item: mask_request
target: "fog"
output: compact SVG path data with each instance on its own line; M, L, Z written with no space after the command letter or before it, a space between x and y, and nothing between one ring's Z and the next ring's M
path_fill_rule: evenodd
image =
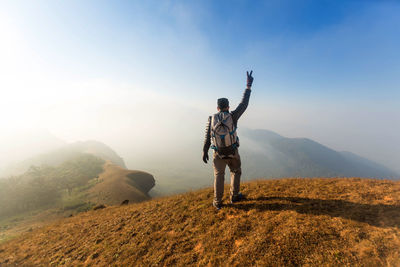
M262 27L254 29L255 39L238 37L238 32L215 39L224 24L216 16L210 15L217 25L210 33L205 21L199 17L206 8L164 3L153 12L151 6L133 4L132 11L137 17L122 12L123 6L109 10L106 5L97 6L92 16L85 16L90 4L55 4L47 6L41 2L34 6L5 1L0 20L0 94L0 168L59 145L80 140L98 140L108 145L124 158L129 168L153 172L160 180L164 176L181 178L200 175L190 170L201 170L211 176L211 166L202 164L201 157L205 123L208 116L216 111L216 98L229 97L232 109L240 102L245 83L245 71L253 68L255 80L249 108L240 120L239 127L268 129L288 137L307 137L336 150L347 150L381 163L400 172L400 118L398 80L399 61L398 46L398 4L364 5L358 13L347 13L324 27L297 34L289 31L286 36L269 32L264 34ZM269 21L274 28L284 26ZM118 23L111 22L118 17Z
M216 100L209 96L203 106L194 99L180 99L150 91L136 89L127 85L122 86L101 81L57 89L58 95L49 93L52 89L34 93L37 97L35 102L4 91L8 101L1 106L1 117L3 124L1 152L2 165L46 150L46 135L54 136L48 142L55 143L58 138L60 143L82 140L98 140L110 146L126 160L129 167L139 169L152 164L153 160L174 159L178 161L184 155L198 154L198 158L192 158L200 163L205 124L208 116L216 111ZM377 107L372 104L366 109L354 109L350 103L331 103L327 100L324 106L299 105L295 106L282 102L275 103L270 99L264 104L258 97L257 87L255 85L248 110L241 119L239 127L260 128L272 130L287 137L307 137L337 150L348 150L379 162L397 170L399 143L397 136L399 116L398 111L390 107ZM230 99L233 107L239 102L243 91L238 85ZM30 95L30 89L18 92L23 95Z
M148 90L141 90L128 85L124 85L103 81L94 81L62 89L59 94L45 96L48 91L43 90L41 98L31 104L27 101L23 107L18 106L19 114L7 113L3 105L1 116L14 123L6 125L7 131L2 131L0 151L2 167L74 141L87 140L97 140L106 144L116 151L125 161L128 168L150 172L155 176L158 187L167 192L185 191L189 188L188 183L195 188L212 184L212 169L210 164L206 165L201 161L202 148L207 117L216 111L216 99L211 96L202 104L195 99L180 99ZM372 105L368 111L354 110L345 103L338 104L327 101L324 107L291 105L282 101L267 100L265 105L258 97L257 86L254 87L248 109L240 120L238 134L245 127L268 129L288 137L307 137L336 150L344 150L353 152L378 162L397 171L399 143L395 134L399 125L393 122L398 119L395 110L385 109L375 110ZM243 91L238 85L230 98L232 108L240 101ZM262 152L261 148L256 147L251 140L243 138L241 144L251 151ZM18 98L15 94L15 101L7 103L9 110L17 108ZM259 178L249 177L244 172L244 178ZM273 156L267 151L266 157ZM388 132L383 129L393 129ZM389 118L382 121L382 117Z

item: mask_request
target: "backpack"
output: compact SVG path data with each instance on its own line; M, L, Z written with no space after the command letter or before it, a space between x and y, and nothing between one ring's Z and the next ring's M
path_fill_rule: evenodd
M222 156L222 158L231 158L236 154L236 149L239 145L239 140L236 133L236 128L233 122L232 115L228 112L220 112L213 115L211 119L211 136L212 144L211 148L215 150L219 156Z

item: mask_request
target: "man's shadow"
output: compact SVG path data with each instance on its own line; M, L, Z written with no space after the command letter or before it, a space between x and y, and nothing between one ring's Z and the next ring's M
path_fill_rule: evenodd
M306 198L294 197L259 197L254 199L247 199L247 201L239 203L235 203L232 207L248 211L249 210L254 209L262 211L275 211L292 210L302 214L321 215L328 215L332 217L339 217L369 224L374 226L383 227L396 227L400 228L400 205L389 205L379 204L375 205L371 204L363 204L351 202L343 200L327 200Z

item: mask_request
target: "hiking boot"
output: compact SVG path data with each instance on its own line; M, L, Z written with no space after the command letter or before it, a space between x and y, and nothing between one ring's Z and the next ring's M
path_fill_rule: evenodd
M232 196L231 199L231 204L233 204L233 203L241 201L245 199L245 197L240 191L236 196Z
M222 204L220 203L213 202L213 206L217 209L215 210L220 210L222 208Z

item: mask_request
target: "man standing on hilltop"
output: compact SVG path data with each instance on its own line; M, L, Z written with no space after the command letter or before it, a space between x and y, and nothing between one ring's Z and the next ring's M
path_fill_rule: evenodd
M237 124L238 120L247 108L251 92L251 87L253 82L252 71L247 73L247 88L246 88L241 102L235 110L229 113L229 102L227 98L221 98L217 100L217 107L218 113L211 116L208 119L203 150L203 160L206 164L209 159L208 152L210 146L214 150L213 157L213 164L215 180L214 181L214 196L213 205L218 211L222 206L222 200L224 188L224 180L226 165L229 167L231 175L230 200L232 204L243 199L243 196L240 192L241 162L238 150L239 144L239 139L236 134Z

